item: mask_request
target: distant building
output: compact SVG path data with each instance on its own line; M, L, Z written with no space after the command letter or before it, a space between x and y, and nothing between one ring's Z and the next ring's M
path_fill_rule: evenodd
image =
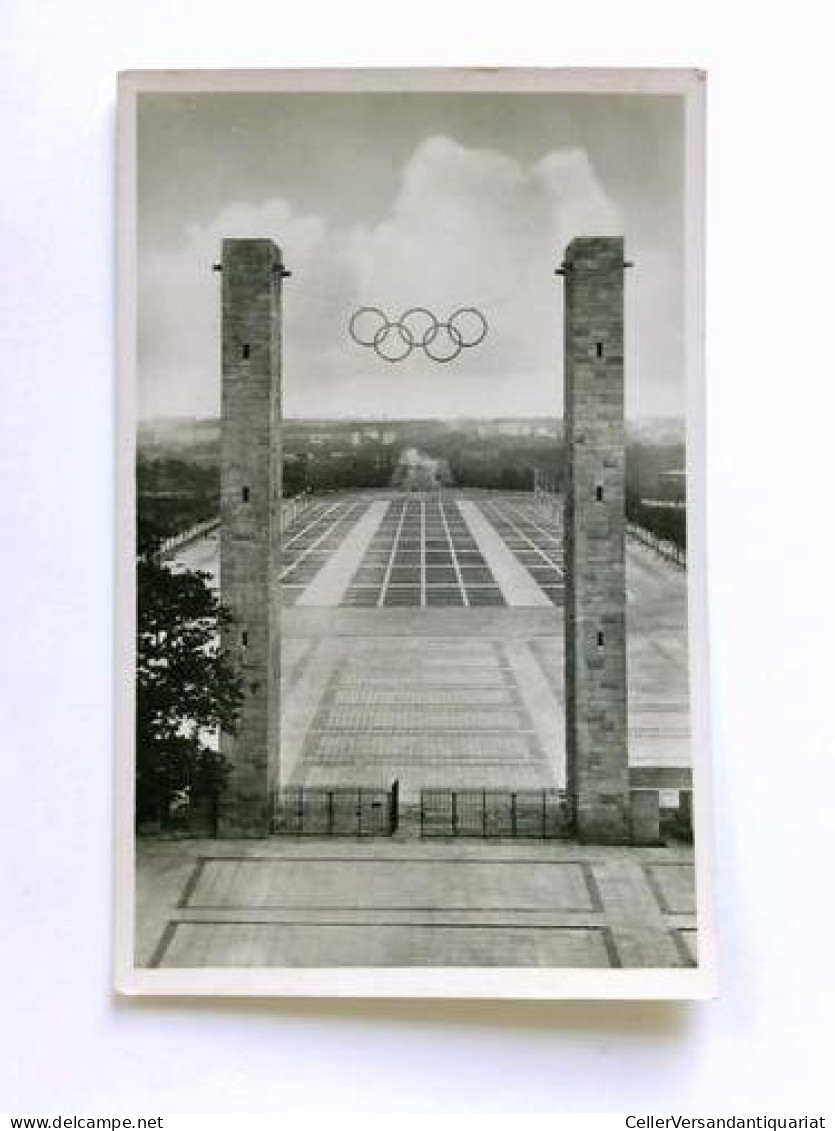
M644 505L668 508L684 508L686 504L686 471L674 469L660 472L658 476L658 483L655 497L645 498L641 500Z

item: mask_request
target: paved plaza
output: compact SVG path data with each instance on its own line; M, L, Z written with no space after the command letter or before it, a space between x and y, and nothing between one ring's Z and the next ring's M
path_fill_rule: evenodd
M281 775L284 785L389 787L397 779L405 806L414 805L421 789L554 789L565 785L562 530L558 505L526 495L448 492L423 495L371 492L322 497L305 507L285 532L282 550L282 687ZM413 965L679 966L692 964L695 956L692 850L676 844L661 848L591 848L555 841L424 841L402 834L369 842L347 839L140 843L137 960L150 965ZM630 544L627 551L629 766L689 768L685 573L642 545ZM218 574L218 539L209 537L182 549L178 562Z
M696 939L691 852L681 846L630 849L578 847L564 842L423 842L396 838L373 842L272 839L265 842L192 841L142 843L137 888L137 965L154 967L277 966L452 966L685 967L695 963Z
M397 778L407 798L422 788L551 788L565 785L562 535L559 506L527 495L461 494L406 495L391 493L327 496L311 504L285 532L281 571L284 608L282 622L283 707L281 764L284 784L387 787ZM686 574L645 547L633 542L627 549L629 756L632 766L681 768L690 766L686 624ZM217 538L211 536L181 551L179 562L218 575Z

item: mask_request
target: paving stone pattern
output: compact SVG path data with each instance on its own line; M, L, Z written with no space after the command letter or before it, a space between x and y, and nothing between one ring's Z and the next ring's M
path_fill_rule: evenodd
M404 498L393 501L354 576L343 603L356 607L463 607L506 604L502 593L466 525L453 499L429 497L425 498Z
M351 529L369 506L369 500L343 499L335 502L320 503L305 511L287 531L282 544L280 577L283 606L291 608L324 565L337 552Z
M539 738L536 723L527 709L516 671L498 642L487 639L413 639L406 637L357 637L344 643L334 642L328 656L330 674L288 784L312 786L360 784L383 787L398 779L404 798L415 803L421 788L554 788L556 783L552 762Z
M562 555L563 551L561 527L554 513L545 512L543 508L500 500L480 503L480 508L518 560L525 567L553 604L560 605L564 603L565 589L563 577Z
M646 876L664 874L676 890L676 905L692 902L693 880L692 857L684 847L653 849L584 848L564 843L535 844L467 842L295 842L275 839L265 844L200 842L140 844L137 898L139 911L138 964L163 967L376 966L465 966L684 967L697 962L695 919L692 912L672 911Z

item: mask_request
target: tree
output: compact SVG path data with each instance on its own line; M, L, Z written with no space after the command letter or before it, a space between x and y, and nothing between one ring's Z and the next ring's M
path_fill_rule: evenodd
M242 678L221 649L220 632L232 619L210 587L208 573L171 570L149 547L137 563L137 586L136 821L167 821L173 799L179 791L188 790L192 802L204 797L214 800L225 784L228 768L225 757L205 740L220 729L234 735L243 694Z
M156 529L163 538L179 533L218 514L220 505L219 490L220 482L219 469L216 465L206 466L187 460L167 457L150 459L139 455L136 466L137 512L141 524Z

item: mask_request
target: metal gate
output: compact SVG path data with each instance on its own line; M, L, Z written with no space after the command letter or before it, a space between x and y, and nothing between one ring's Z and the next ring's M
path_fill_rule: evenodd
M496 789L462 790L425 789L420 792L420 833L422 837L464 837L491 838L496 837L548 839L572 835L573 819L571 806L565 791L552 789L510 791Z
M398 806L398 787L396 781L389 790L377 787L339 787L327 788L286 787L278 794L275 801L273 832L280 835L368 837L393 835L397 828Z

